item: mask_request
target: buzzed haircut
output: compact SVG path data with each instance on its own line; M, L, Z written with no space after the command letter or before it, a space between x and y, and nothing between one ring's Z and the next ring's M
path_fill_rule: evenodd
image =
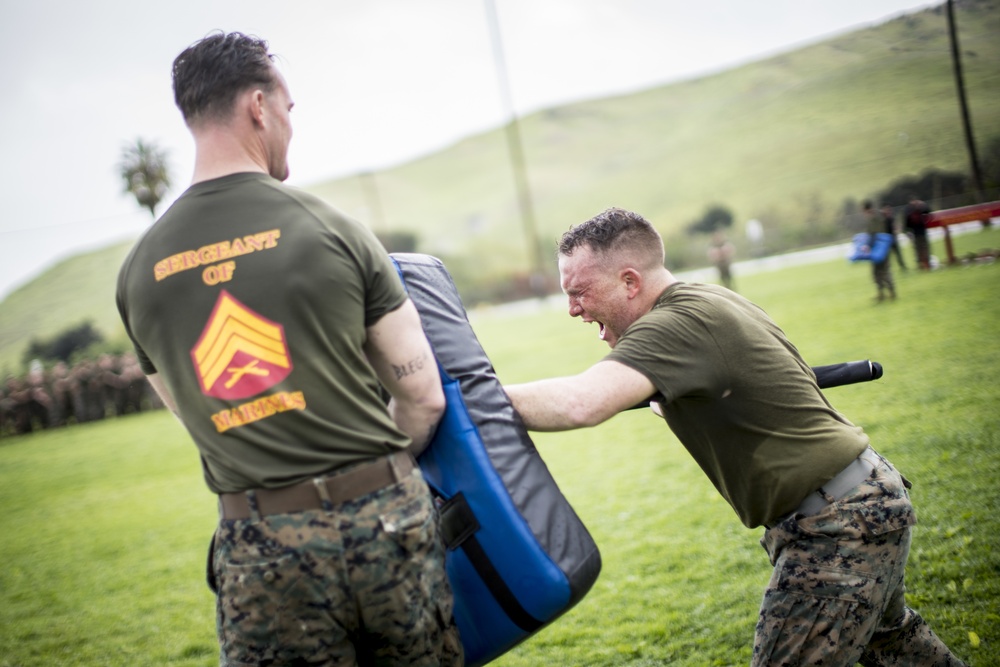
M236 98L241 92L256 86L270 92L277 84L272 68L274 58L268 51L266 40L236 32L226 34L221 32L212 34L193 44L178 55L173 63L172 73L175 102L188 124L204 119L224 119L231 113Z
M635 258L645 258L650 266L664 264L664 252L662 238L653 226L642 216L634 212L614 207L606 210L587 221L572 227L562 235L558 245L558 255L571 256L576 248L586 246L596 253L607 255L624 252Z

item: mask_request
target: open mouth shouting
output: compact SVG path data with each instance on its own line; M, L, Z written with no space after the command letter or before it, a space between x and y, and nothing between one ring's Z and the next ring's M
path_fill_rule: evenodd
M588 324L596 324L598 328L598 339L609 344L612 342L608 339L611 337L611 333L605 324L605 323L599 320L591 319L584 319L584 322Z

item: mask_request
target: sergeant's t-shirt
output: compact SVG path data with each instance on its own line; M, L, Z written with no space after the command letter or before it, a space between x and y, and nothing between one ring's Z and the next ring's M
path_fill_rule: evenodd
M809 494L838 473L868 446L868 437L833 408L816 384L815 375L780 329L761 309L737 294L714 285L678 283L666 289L650 312L629 327L607 358L624 364L644 374L664 397L661 405L667 423L748 528L763 525L793 510Z
M395 426L381 397L379 383L363 352L367 327L405 302L405 291L385 251L370 231L312 196L285 186L265 174L242 173L192 185L134 246L119 274L117 300L121 316L146 373L160 373L177 404L180 417L201 452L207 486L216 493L283 485L408 446L410 439Z

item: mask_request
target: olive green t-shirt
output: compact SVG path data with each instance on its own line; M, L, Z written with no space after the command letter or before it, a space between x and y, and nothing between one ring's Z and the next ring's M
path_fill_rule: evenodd
M264 174L242 173L192 185L137 243L124 263L118 279L117 300L122 319L146 374L159 373L177 403L179 415L201 453L207 486L216 493L285 485L355 462L407 447L410 439L395 426L381 397L379 383L363 352L367 327L403 304L406 296L395 267L371 231L308 194L293 189Z
M663 396L661 406L668 425L748 528L763 525L793 510L809 494L838 473L867 447L869 438L834 409L818 387L815 375L780 329L760 308L731 291L712 285L677 283L666 289L651 311L630 326L607 358L624 364L644 374Z

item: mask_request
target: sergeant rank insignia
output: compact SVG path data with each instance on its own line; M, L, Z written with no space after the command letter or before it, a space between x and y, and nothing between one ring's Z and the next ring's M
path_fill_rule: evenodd
M204 394L226 400L243 399L260 393L282 381L293 369L282 326L263 317L243 304L226 291L222 290L201 336L191 351L191 357Z

